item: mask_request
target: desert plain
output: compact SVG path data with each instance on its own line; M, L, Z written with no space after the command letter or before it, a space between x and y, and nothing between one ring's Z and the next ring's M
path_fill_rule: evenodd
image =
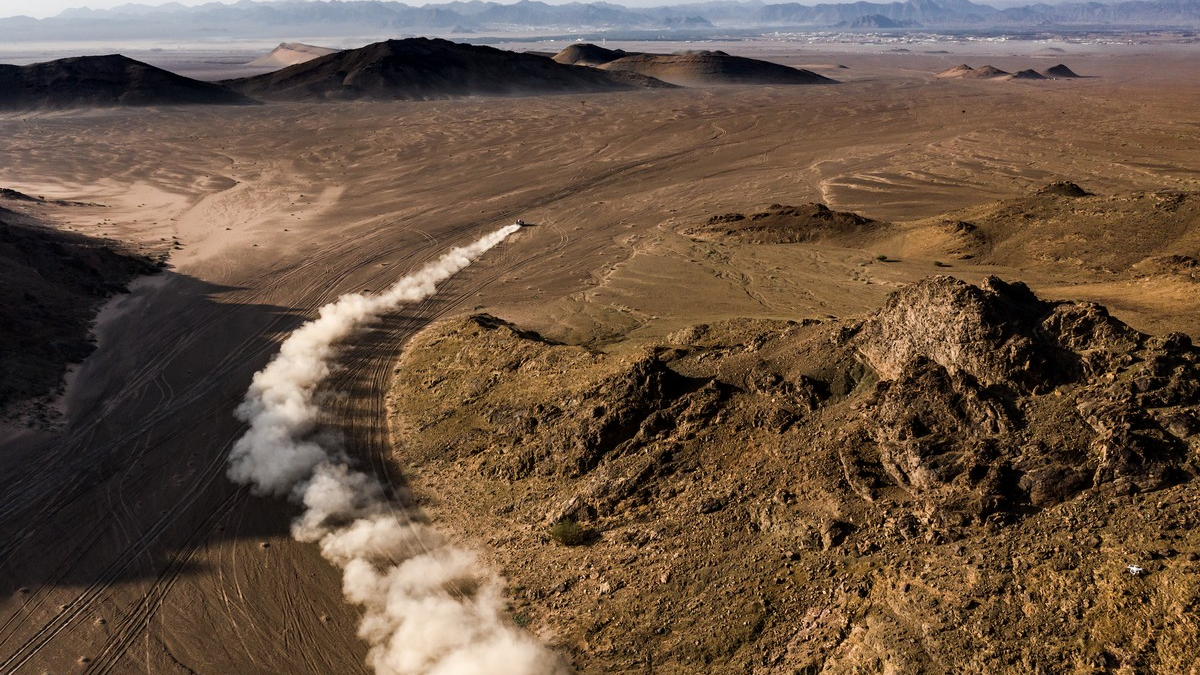
M1200 336L1200 285L1185 259L1200 257L1200 107L1196 44L1067 45L1053 51L1013 44L912 46L911 51L743 42L709 47L811 69L840 83L817 86L730 86L499 98L6 112L0 115L0 185L47 201L4 206L168 264L104 306L95 326L97 349L70 373L62 395L5 421L0 480L0 673L368 673L357 608L344 603L339 572L288 531L296 506L235 485L226 478L226 454L243 429L232 411L285 336L340 294L381 289L447 250L520 218L530 223L424 301L402 308L345 343L321 399L326 431L343 435L346 451L506 581L515 624L567 658L577 672L1196 672L1197 623L1197 492L1190 478L1137 490L1084 492L985 529L915 535L907 554L936 562L923 574L878 577L906 590L876 597L868 582L876 568L900 569L885 553L907 540L858 541L871 517L816 491L756 494L754 481L696 496L690 517L662 527L650 503L593 515L587 544L562 547L545 533L571 471L487 472L469 457L440 457L414 437L440 420L418 420L404 368L421 369L421 353L404 352L416 337L484 312L554 343L624 358L705 334L690 327L762 322L842 321L869 314L897 290L934 275L1024 282L1042 300L1093 301L1142 334ZM1055 601L1101 587L1097 601L1145 602L1136 626L1090 623L1085 611L1066 628L1044 617L1027 625L995 613L995 630L955 643L927 627L880 628L867 604L924 589L923 608L889 607L897 617L930 612L961 561L986 578L997 528L1033 528L1012 540L1018 549L1062 552L1081 545L1051 514L1077 519L1108 513L1089 575L1056 577ZM784 243L698 236L713 217L815 202L888 225L847 235ZM763 524L725 530L702 520L736 511L730 502L790 504L795 499L836 517L809 550ZM940 79L934 75L961 63L1017 71L1063 63L1085 77L1044 81ZM956 238L955 222L985 228L985 245ZM1071 639L1043 654L1037 644L1060 628ZM953 594L956 617L988 601ZM692 557L726 548L750 562L715 555L711 569ZM801 587L857 597L820 604ZM1038 192L1065 180L1089 195ZM733 454L739 435L729 431L713 452ZM1036 616L1038 598L1024 589L1022 617ZM1148 526L1172 518L1186 524L1172 535ZM814 646L796 643L797 626L808 628ZM1151 569L1144 579L1125 571L1125 563ZM660 591L666 604L640 604ZM703 462L683 472L704 476Z

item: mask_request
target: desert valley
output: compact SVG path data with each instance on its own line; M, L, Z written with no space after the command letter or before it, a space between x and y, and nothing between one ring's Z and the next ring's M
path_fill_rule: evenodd
M296 44L177 60L160 50L99 57L28 52L0 70L0 297L8 324L0 333L0 672L205 674L465 673L484 661L497 673L1200 673L1200 257L1200 45L1187 39L959 41L904 45L771 39L569 42L523 37L495 47L415 37L339 50Z

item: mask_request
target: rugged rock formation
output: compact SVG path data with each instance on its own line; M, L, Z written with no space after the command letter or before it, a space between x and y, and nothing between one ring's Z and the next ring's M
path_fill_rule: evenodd
M1068 181L1055 181L1039 189L1036 194L1045 195L1056 195L1070 197L1081 197L1090 196L1091 194L1075 183Z
M1118 490L1159 488L1189 471L1188 432L1176 435L1154 417L1192 419L1197 413L1200 372L1189 339L1178 334L1153 341L1112 318L1102 307L1081 303L1047 303L1038 300L1025 286L988 278L981 289L947 277L936 277L908 287L891 296L883 309L865 322L855 338L860 352L884 380L867 405L879 426L868 431L881 448L881 462L895 481L919 493L967 482L982 501L972 515L982 516L1006 503L1016 509L1056 502L1088 487ZM1075 415L1060 416L1053 426L1037 424L1055 403L1046 395L1071 389ZM929 508L956 502L952 494ZM1067 438L1063 430L1075 426Z
M495 544L521 620L552 631L585 673L653 668L654 672L850 672L868 662L901 672L998 672L1019 661L1025 671L1079 661L1173 673L1200 644L1194 622L1170 608L1200 601L1200 539L1182 526L1195 522L1196 473L1200 458L1200 353L1183 334L1146 337L1092 304L1042 301L1023 285L991 278L979 287L937 276L897 291L879 311L857 320L739 321L680 329L659 347L604 353L548 342L491 317L477 316L435 326L409 343L392 397L397 447L435 518ZM545 537L550 524L575 521L588 535L586 548L558 547ZM1161 578L1146 586L1124 567L1131 564ZM1135 636L1153 623L1154 649ZM1027 634L1055 636L1033 645ZM1158 513L1148 525L1143 509Z
M899 379L921 359L932 361L956 374L965 374L986 386L999 385L1026 391L1053 386L1065 378L1063 370L1075 371L1076 365L1054 338L1041 330L1041 318L1051 313L1050 305L1041 302L1022 284L1007 284L992 276L979 288L943 275L907 287L890 296L884 307L864 324L858 336L858 348L870 365L885 379Z

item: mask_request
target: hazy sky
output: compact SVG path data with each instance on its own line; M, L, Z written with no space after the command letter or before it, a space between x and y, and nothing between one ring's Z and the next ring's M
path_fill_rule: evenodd
M66 8L88 7L94 9L105 9L127 4L164 5L170 0L0 0L0 17L22 15L43 18L56 15ZM698 1L699 0L606 0L613 3L631 7L640 6L658 6ZM782 2L798 2L802 4L818 4L818 2L849 2L853 0L765 0L770 4ZM232 5L237 0L175 0L180 4L192 6L217 1ZM413 6L421 6L427 4L441 4L452 0L395 0ZM587 3L595 0L540 0L549 4L564 4L574 1ZM501 4L513 4L519 0L489 0ZM891 0L877 0L886 2Z
M66 8L85 7L96 9L109 8L125 4L130 4L130 0L0 0L0 17L24 15L40 18L54 16ZM614 3L632 7L658 6L699 1L703 0L607 0ZM994 6L1008 6L1016 4L1032 4L1038 0L1021 1L1013 0L974 0L983 4L990 4ZM822 2L849 2L854 0L763 0L768 4L775 4L785 2L796 2L810 5ZM439 4L450 0L398 0L410 5ZM215 0L177 0L180 4L189 5L205 4ZM164 5L167 0L143 0L133 4ZM592 0L541 0L550 4L562 4L573 1L587 2ZM491 0L504 4L512 4L518 0ZM230 5L234 0L220 0ZM887 2L891 0L871 0L875 2ZM1048 4L1057 4L1055 0L1051 0Z

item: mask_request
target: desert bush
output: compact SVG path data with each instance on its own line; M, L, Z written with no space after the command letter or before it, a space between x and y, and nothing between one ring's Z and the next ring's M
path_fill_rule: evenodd
M566 546L575 546L585 543L587 538L587 534L583 527L573 520L569 519L558 522L549 528L548 533L549 537L557 543Z

